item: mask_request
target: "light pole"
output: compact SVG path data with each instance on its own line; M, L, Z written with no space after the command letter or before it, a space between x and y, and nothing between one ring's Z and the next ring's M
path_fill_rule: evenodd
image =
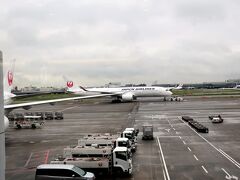
M4 100L3 95L4 97L3 84L3 62L2 53L0 50L0 180L5 180L5 165L6 167L5 160L5 133L4 116Z

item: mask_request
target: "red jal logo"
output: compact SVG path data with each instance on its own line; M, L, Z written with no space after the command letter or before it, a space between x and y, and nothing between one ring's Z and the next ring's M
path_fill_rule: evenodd
M11 86L13 81L13 75L11 71L8 71L8 82L9 86Z
M73 81L68 81L67 83L67 87L71 88L72 86L73 88Z

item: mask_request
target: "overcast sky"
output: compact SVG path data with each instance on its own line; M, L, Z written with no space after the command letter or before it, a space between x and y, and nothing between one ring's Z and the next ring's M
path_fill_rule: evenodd
M65 86L63 75L84 86L102 85L109 82L136 83L145 83L150 84L156 80L160 83L187 83L213 81L222 81L229 79L240 78L240 0L234 0L104 0L0 0L0 48L3 52L4 60L7 65L11 59L16 59L14 84L21 87L30 85L45 86Z

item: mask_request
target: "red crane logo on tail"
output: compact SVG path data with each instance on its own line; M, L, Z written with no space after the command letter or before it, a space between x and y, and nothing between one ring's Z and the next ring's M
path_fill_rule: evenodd
M73 87L73 81L68 81L67 84L68 89L69 88Z
M13 75L11 71L8 71L8 82L9 86L11 86L13 81Z

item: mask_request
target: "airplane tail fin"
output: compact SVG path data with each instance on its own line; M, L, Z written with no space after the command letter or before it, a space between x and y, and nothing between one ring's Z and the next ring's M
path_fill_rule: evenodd
M83 91L82 88L79 87L75 85L73 81L68 79L66 76L63 76L64 79L66 83L67 91L70 92Z
M182 89L183 88L183 84L179 84L175 89Z
M14 76L15 62L17 60L13 59L10 66L6 72L4 79L4 92L11 93L11 88L12 90Z

